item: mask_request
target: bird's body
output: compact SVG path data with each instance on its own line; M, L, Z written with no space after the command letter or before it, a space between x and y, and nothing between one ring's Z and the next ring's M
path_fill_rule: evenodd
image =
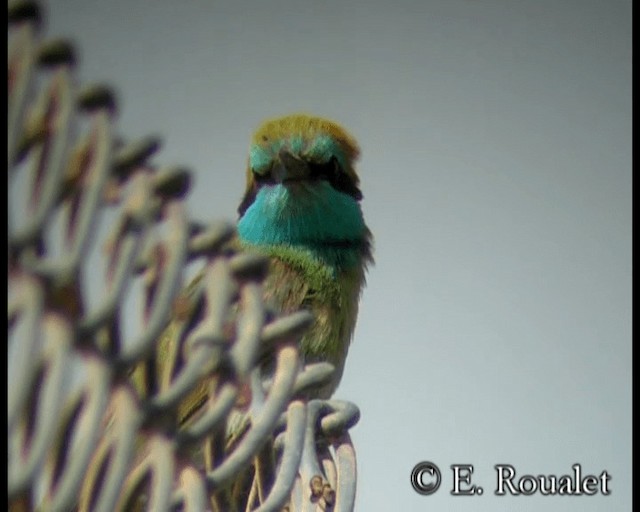
M304 362L330 362L336 369L333 380L317 393L320 398L329 398L339 382L356 322L359 298L364 284L367 265L371 262L371 234L364 222L360 205L359 181L353 166L360 152L353 138L334 122L305 115L294 115L265 122L253 136L247 172L247 188L239 209L238 236L246 249L267 255L271 262L264 288L266 302L281 312L291 312L307 308L314 314L315 321L300 341Z

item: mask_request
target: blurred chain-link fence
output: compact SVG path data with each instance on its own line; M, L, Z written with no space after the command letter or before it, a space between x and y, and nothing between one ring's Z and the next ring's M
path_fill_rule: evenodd
M8 43L8 485L10 510L92 511L135 510L321 510L352 511L355 497L355 457L348 430L358 419L358 408L347 402L308 399L309 390L324 383L332 370L326 363L299 368L296 341L311 320L306 311L283 317L266 314L260 284L269 268L263 259L229 249L227 242L234 236L234 227L222 222L206 226L188 219L184 201L190 185L190 172L180 168L158 168L148 162L161 144L153 138L128 143L115 132L116 99L110 88L100 85L78 87L74 79L75 51L68 41L44 39L41 11L36 2L10 2ZM268 350L277 363L273 378L264 379L255 363ZM200 390L201 400L187 422L181 409L185 398ZM194 265L204 277L191 285L185 298L186 270ZM239 420L234 441L229 441L230 422Z

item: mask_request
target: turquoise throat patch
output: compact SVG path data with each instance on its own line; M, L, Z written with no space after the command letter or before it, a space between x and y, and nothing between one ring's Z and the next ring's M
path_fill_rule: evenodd
M307 183L265 185L259 190L253 203L246 211L239 221L237 227L240 238L247 243L259 246L288 246L306 251L311 256L330 266L344 268L358 264L366 230L360 206L353 198L332 188L329 183L322 181Z

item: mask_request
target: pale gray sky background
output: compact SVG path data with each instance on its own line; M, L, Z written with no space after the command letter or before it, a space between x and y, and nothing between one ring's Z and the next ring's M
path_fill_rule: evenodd
M333 118L352 131L362 146L361 172L366 219L376 238L376 265L370 273L354 342L337 397L354 401L362 410L361 422L352 431L358 454L359 474L357 510L568 511L631 510L631 1L602 0L248 1L51 0L48 5L48 35L70 36L79 44L82 82L107 81L117 88L121 101L119 132L131 139L158 132L166 141L157 163L187 165L195 171L195 185L189 201L190 215L201 220L232 219L242 193L249 136L262 119L302 110ZM610 497L496 497L494 463L512 463L520 474L565 474L578 461L588 474L611 473ZM421 460L432 460L444 471L442 488L426 498L411 489L410 470ZM474 464L474 481L486 490L482 497L451 497L451 463Z

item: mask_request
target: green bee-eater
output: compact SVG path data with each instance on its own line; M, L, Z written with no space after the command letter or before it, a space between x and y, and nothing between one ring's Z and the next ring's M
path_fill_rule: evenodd
M238 236L248 250L256 250L270 257L270 270L264 286L265 301L282 312L291 312L304 308L310 309L316 319L301 341L301 351L305 363L327 361L336 367L332 382L319 391L318 398L329 398L340 381L357 317L359 300L364 283L367 265L371 263L371 234L364 221L360 203L362 195L354 165L359 155L358 143L341 127L332 121L307 115L298 114L263 122L252 138L248 163L246 192L239 206Z
M266 255L270 262L268 275L263 285L265 303L271 309L284 314L308 308L313 314L314 321L301 339L300 350L304 363L327 362L336 367L332 379L313 395L318 398L330 398L341 378L348 350L355 326L359 300L364 283L367 266L372 263L371 234L364 221L360 204L362 195L354 165L359 155L359 149L355 140L336 123L310 115L297 114L267 121L260 126L252 138L248 162L246 191L238 209L237 238L231 244L234 248ZM182 423L198 411L206 399L209 387L203 382L180 403L178 420ZM157 351L156 368L159 374L166 374L163 361L176 342L173 322L163 334ZM179 300L183 311L193 309L192 283ZM143 383L148 377L147 370L139 365L132 378L139 389L145 389Z

